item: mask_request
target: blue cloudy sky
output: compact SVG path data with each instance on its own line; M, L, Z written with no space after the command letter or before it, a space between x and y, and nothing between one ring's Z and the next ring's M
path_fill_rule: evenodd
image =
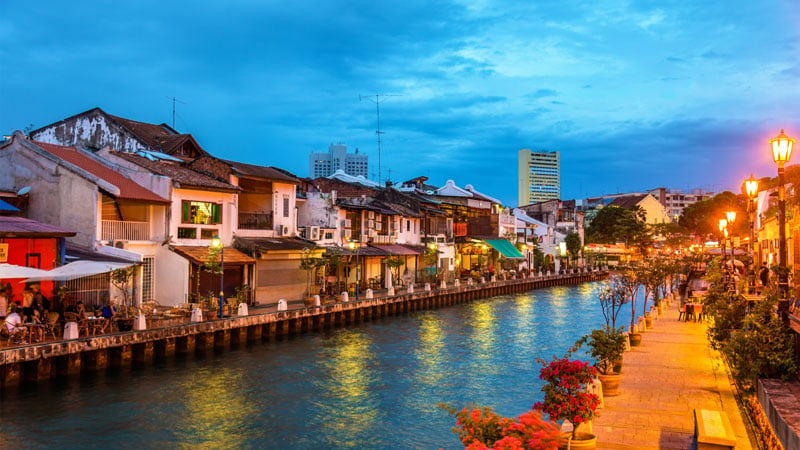
M203 147L219 157L280 167L306 177L309 153L339 141L368 154L377 173L376 104L358 95L393 94L381 98L382 176L397 182L425 174L435 185L451 179L516 205L516 154L520 147L561 151L563 199L660 187L734 189L751 171L760 177L775 174L766 143L783 128L796 138L800 133L800 3L796 0L698 0L372 1L261 1L125 2L4 0L0 2L0 132L42 126L96 106L112 114L147 122L172 122L171 97L179 98L176 129L194 134Z

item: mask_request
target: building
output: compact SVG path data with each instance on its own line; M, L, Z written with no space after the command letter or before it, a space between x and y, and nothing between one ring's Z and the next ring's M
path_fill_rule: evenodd
M560 152L532 151L528 149L521 149L518 154L518 201L520 206L560 198Z
M349 175L368 177L368 156L364 154L360 154L357 148L354 153L347 153L347 146L344 144L330 144L328 152L320 152L312 153L309 157L309 177L313 179L331 176L339 170Z
M678 189L669 189L662 187L646 191L655 197L664 207L672 220L675 221L681 216L683 209L697 202L709 199L713 197L715 193L709 191L705 191L701 189L693 189L688 192L684 192Z

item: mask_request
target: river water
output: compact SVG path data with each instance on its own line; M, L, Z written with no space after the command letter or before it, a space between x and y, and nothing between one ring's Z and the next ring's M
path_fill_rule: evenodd
M576 286L556 287L479 300L445 308L384 318L319 334L307 334L272 343L255 343L232 351L169 361L153 366L59 382L55 384L3 393L0 409L0 448L120 447L125 448L443 449L463 448L451 430L455 420L437 406L441 401L459 408L471 402L491 406L505 416L518 416L542 397L536 359L562 355L577 338L604 323L595 292L596 282ZM628 323L630 309L620 315L620 323Z

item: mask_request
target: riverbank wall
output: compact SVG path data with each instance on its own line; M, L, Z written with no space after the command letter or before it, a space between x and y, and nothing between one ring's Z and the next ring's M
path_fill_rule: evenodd
M569 285L601 280L607 277L607 272L596 271L580 273L524 278L403 293L398 295L264 313L136 331L124 332L37 344L0 350L0 389L109 370L116 370L146 365L178 355L199 354L236 348L249 342L279 340L293 335L349 325L388 316L444 307L499 295L511 294L560 285Z

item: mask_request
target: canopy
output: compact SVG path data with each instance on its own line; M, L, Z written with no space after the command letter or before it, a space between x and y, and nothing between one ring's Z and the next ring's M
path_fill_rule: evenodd
M15 278L26 278L44 275L48 273L47 271L35 268L2 263L0 266L0 279Z
M486 240L487 244L488 244L494 248L504 256L508 258L524 258L524 255L516 249L512 243L504 239L498 240Z
M52 280L68 280L85 277L108 272L132 266L136 263L127 263L104 261L99 261L79 260L54 269L49 271L42 271L44 274L28 277L25 281Z

